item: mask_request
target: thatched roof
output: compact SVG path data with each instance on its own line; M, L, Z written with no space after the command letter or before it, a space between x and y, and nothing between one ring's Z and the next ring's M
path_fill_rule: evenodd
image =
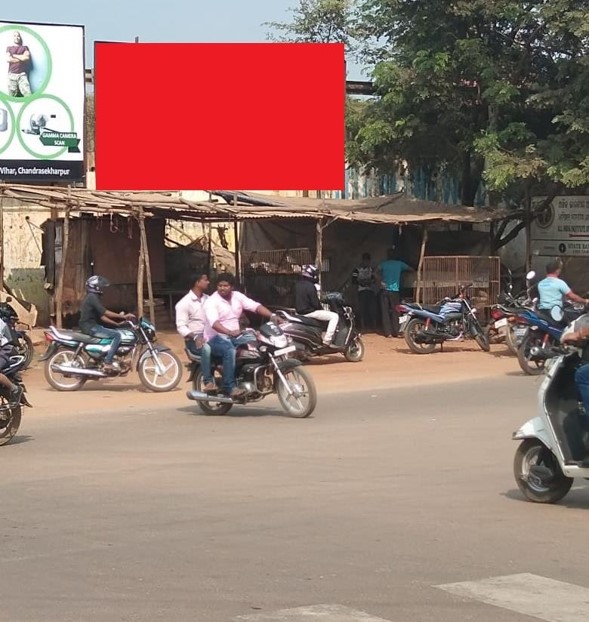
M344 199L288 198L242 192L222 191L209 191L209 201L189 201L178 192L111 192L77 188L0 184L0 195L16 202L28 203L61 210L69 209L72 215L83 213L132 215L142 208L146 216L157 216L178 220L215 221L238 221L275 218L302 218L396 224L439 222L488 222L504 219L505 213L486 209L458 206L415 199L401 192L391 196L353 200Z

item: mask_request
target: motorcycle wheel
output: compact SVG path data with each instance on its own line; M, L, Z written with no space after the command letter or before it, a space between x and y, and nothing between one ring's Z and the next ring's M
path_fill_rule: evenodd
M414 318L407 322L404 331L404 336L406 343L411 351L417 354L428 354L434 351L436 347L436 343L425 343L421 344L415 342L415 334L425 328L424 322L418 318Z
M45 378L50 386L59 391L76 391L83 387L87 379L83 377L66 377L63 373L52 370L52 365L63 364L84 368L87 364L81 355L75 356L74 351L63 348L60 348L46 361L44 371Z
M14 437L18 430L21 422L22 410L22 405L9 408L10 412L10 416L5 420L0 418L0 446L5 445Z
M173 390L180 382L182 375L182 364L179 358L171 351L159 351L157 354L164 369L164 373L160 374L156 361L151 357L145 358L140 364L138 370L139 377L143 385L148 389L155 392L165 392Z
M23 369L28 369L32 362L34 354L34 347L31 338L26 334L22 335L24 336L18 338L18 344L17 348L18 354L25 357L24 365Z
M344 353L345 359L350 362L359 362L363 360L365 352L365 346L363 341L359 336L352 340L352 341L347 348Z
M523 372L528 375L540 375L544 372L545 360L531 360L530 349L535 346L542 347L542 338L538 336L532 331L527 334L523 339L517 352L518 363Z
M471 333L474 339L481 349L486 352L490 352L490 346L488 334L486 334L477 320L474 320L471 324Z
M279 400L282 407L288 415L298 418L305 418L311 415L315 409L317 402L317 394L314 382L308 371L299 367L286 370L282 373L289 385L289 388L294 391L294 396L289 394L284 384L280 378L276 379L276 389Z
M207 415L225 415L230 411L233 405L231 404L216 402L213 400L206 402L197 402L199 409ZM198 391L203 391L204 383L203 373L199 371L193 380L192 385L193 390Z
M519 446L514 457L514 476L518 487L527 500L538 503L555 503L562 499L569 491L573 483L573 479L565 476L553 454L537 439L526 439ZM533 472L534 467L543 469L539 475ZM543 464L538 464L541 459ZM546 477L542 478L544 472Z
M506 342L507 346L511 353L517 356L518 350L521 344L522 338L517 336L516 330L520 329L521 325L516 324L518 323L514 323L509 325L506 334Z

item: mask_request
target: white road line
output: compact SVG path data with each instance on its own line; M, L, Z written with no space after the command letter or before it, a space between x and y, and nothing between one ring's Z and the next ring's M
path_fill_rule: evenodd
M338 605L318 605L288 609L265 613L251 614L237 617L236 620L246 622L309 622L312 620L314 622L389 622L391 621L372 616L364 612L354 610Z
M526 573L490 578L477 581L438 585L437 587L458 596L476 600L549 622L580 622L589 616L589 589L580 586Z

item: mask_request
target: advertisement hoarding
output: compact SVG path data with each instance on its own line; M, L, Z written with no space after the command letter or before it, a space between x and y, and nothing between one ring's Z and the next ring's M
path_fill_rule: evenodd
M559 196L554 199L551 204L544 209L533 222L531 228L531 242L533 254L543 256L589 256L589 196ZM542 198L534 199L533 204L542 203Z
M0 67L0 180L6 182L39 183L61 182L67 183L84 180L84 128L85 94L84 27L75 25L35 24L0 21L0 47L6 62Z

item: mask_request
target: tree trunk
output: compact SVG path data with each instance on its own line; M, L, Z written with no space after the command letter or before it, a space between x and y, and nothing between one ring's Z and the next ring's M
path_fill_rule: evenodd
M481 182L484 168L484 160L478 156L472 154L468 150L463 157L461 200L462 205L469 206L474 206L475 199Z

